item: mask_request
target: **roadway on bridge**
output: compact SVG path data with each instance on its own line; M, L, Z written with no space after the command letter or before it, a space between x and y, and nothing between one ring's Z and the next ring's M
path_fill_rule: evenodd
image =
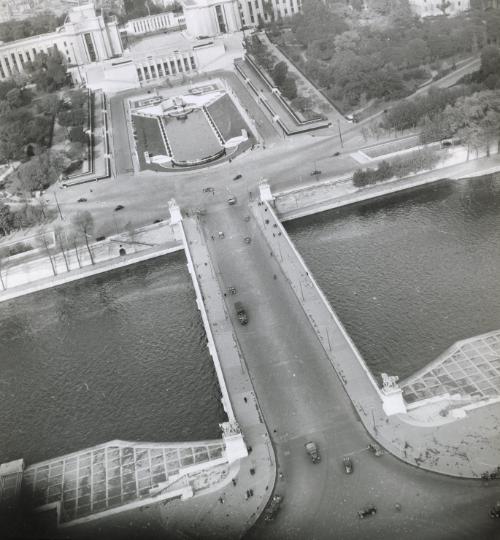
M276 492L284 496L283 507L273 524L262 521L249 533L248 538L304 539L337 538L341 540L362 540L366 538L446 540L494 539L498 537L498 523L488 518L488 510L498 496L498 487L477 481L454 479L412 468L389 455L378 457L367 451L368 437L297 299L290 288L253 220L246 222L244 218L249 212L246 204L231 206L220 203L213 205L202 219L211 256L217 262L221 287L235 286L238 294L226 296L229 312L234 315L233 301L241 300L249 311L249 326L240 326L234 318L235 329L276 450L278 466L284 477L277 480ZM314 466L306 455L303 444L314 439L319 445L323 460ZM376 504L378 511L377 515L361 521L355 512L367 504ZM354 463L354 474L345 475L341 458L350 455ZM250 245L242 241L247 235L253 239ZM224 239L218 237L218 231L224 232ZM401 512L394 507L396 503L401 505Z

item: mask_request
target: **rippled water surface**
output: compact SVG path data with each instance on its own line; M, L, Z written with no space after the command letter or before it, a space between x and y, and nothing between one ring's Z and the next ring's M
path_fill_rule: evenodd
M203 326L195 302L195 296L183 255L175 254L0 304L0 462L23 457L30 463L114 439L164 442L219 437L218 422L225 420L215 371L207 349Z
M369 202L308 217L287 224L287 230L373 372L377 374L383 371L405 377L434 359L455 341L500 328L500 176L454 182L447 181Z

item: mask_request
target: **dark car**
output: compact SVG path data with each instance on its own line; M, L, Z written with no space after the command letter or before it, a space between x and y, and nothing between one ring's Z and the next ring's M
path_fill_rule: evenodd
M309 441L304 445L307 453L311 459L314 464L317 464L321 462L321 458L318 447L316 443L312 441Z
M87 199L83 197L79 198L77 202L80 203L88 202L87 201Z
M234 181L238 180L242 178L242 174L238 174L233 178L233 182Z
M114 211L119 211L125 208L124 207L123 205L117 205L114 209Z
M275 517L279 510L283 499L281 495L274 495L271 500L264 512L264 517L265 521L272 521Z
M364 519L365 517L369 517L375 514L376 514L377 510L375 506L374 505L370 505L358 511L358 516L360 519Z
M344 468L346 474L351 474L353 470L353 466L351 458L346 456L346 457L343 458L343 462Z
M235 302L234 306L237 316L238 320L242 325L246 325L248 322L248 316L245 309L244 308L242 303L238 301L239 302Z
M496 505L496 506L491 508L489 514L492 519L499 518L500 518L500 505Z
M320 170L316 169L312 171L310 175L313 176L317 176L321 174L323 172Z

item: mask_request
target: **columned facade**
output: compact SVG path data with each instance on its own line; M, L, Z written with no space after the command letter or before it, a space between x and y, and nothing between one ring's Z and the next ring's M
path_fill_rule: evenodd
M238 7L236 0L184 0L183 7L186 24L189 34L195 37L202 36L214 36L239 31L241 28L241 22Z
M178 13L167 12L130 20L120 29L130 35L140 35L157 32L170 29L180 29L185 28L185 18L182 12Z
M102 16L97 16L93 5L90 4L73 8L69 13L65 23L54 32L5 43L0 45L0 80L7 79L15 73L19 73L24 71L26 63L34 61L37 55L43 52L49 54L56 50L61 53L69 65L83 65L109 59L121 55L123 51L116 20L105 21Z

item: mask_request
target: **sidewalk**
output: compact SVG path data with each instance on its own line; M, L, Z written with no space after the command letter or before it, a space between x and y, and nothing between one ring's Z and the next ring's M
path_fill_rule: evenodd
M367 431L386 449L400 459L410 464L432 471L454 476L478 478L485 470L494 471L500 464L500 403L470 411L466 418L438 426L424 426L411 425L407 415L401 414L387 417L382 407L381 392L353 343L345 331L341 323L326 300L273 210L267 203L260 205L253 203L251 209L269 245L281 265L282 272L300 301L326 352L334 369L341 380L348 395Z

